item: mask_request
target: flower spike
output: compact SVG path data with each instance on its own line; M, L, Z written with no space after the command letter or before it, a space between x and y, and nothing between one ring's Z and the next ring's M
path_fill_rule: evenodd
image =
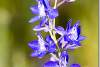
M85 39L85 37L81 35L81 29L79 23L80 25L80 21L77 21L73 26L71 25L72 21L72 19L69 20L66 25L66 29L64 29L64 28L60 26L56 26L55 23L55 19L58 15L59 16L58 10L57 10L59 6L66 2L69 3L69 2L73 2L76 0L63 0L59 3L58 4L58 0L53 1L55 2L53 8L51 5L50 0L36 0L37 4L33 6L30 7L30 10L33 12L31 13L36 15L36 16L30 19L29 22L29 23L33 23L39 20L40 23L37 25L33 27L33 31L37 32L36 33L37 39L30 42L28 44L29 47L32 48L33 51L31 55L33 57L43 58L45 56L49 54L50 55L50 59L46 62L44 63L43 67L69 67L67 66L74 67L81 67L80 65L76 63L69 65L69 61L70 55L68 53L68 49L73 50L77 48L81 47L81 46L80 42ZM46 33L48 32L49 34L44 35L44 38L42 35L43 35L41 32L42 31ZM56 35L60 35L61 36L57 38Z

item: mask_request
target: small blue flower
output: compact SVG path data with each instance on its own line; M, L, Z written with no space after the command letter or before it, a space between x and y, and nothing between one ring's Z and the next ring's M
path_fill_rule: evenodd
M63 51L60 55L58 59L56 56L57 55L52 55L50 59L50 61L46 62L44 65L44 67L67 67L69 57L67 52L65 51Z
M46 55L44 54L51 53L52 53L56 51L56 46L54 42L50 36L48 34L46 37L45 42L43 39L40 33L38 33L37 36L38 36L38 40L34 40L28 43L30 44L28 44L34 51L31 55L32 57L36 57L41 58L44 56Z
M59 67L59 63L55 61L49 61L45 63L43 67Z
M77 23L72 26L71 25L72 19L70 19L67 24L67 27L65 31L64 28L60 26L56 27L55 29L56 33L60 34L62 36L57 40L61 42L58 43L63 43L62 47L63 46L62 48L70 49L74 49L80 46L80 41L84 40L85 38L85 37L80 35L80 30L79 21L77 21Z
M50 52L51 53L56 51L56 45L50 36L51 35L47 35L45 39L46 43L46 47L49 53Z
M47 9L47 14L49 17L49 18L53 19L57 17L58 16L58 12L57 9L52 9L52 8L48 10Z
M32 12L32 13L37 14L39 15L37 16L32 18L29 22L32 23L37 22L35 21L40 20L42 18L45 18L41 20L44 22L46 21L44 20L46 20L45 16L46 18L46 15L44 5L41 0L36 1L38 2L38 5L33 6L30 8Z
M41 58L47 53L45 45L45 42L40 34L37 34L38 38L38 40L34 40L32 41L28 44L34 51L31 55L32 57L36 57Z
M61 67L66 67L68 63L69 57L67 52L65 51L63 51L60 56L59 63L60 61L59 65L60 63Z
M39 46L40 47L38 43L38 40L34 40L28 43L28 45L34 50L39 50Z
M33 6L30 8L32 12L32 13L37 14L39 15L37 16L32 18L29 22L32 23L36 22L36 21L41 19L40 25L41 24L42 24L46 22L47 22L48 18L47 17L51 18L52 19L56 18L58 16L58 12L57 9L53 9L50 5L49 1L47 0L37 0L38 4L38 5Z
M56 18L58 15L58 10L57 9L53 9L50 4L48 0L42 0L43 3L45 8L45 11L48 17L52 19Z
M52 54L52 55L49 62L48 60L44 65L43 67L67 67L69 57L67 51L63 51L60 55L58 59L56 56L57 55ZM80 65L78 64L71 64L70 67L80 67Z

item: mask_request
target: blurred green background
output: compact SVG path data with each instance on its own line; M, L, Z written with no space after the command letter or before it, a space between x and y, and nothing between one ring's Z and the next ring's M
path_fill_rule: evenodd
M30 57L30 53L33 51L28 47L27 43L32 40L37 38L34 35L34 31L33 33L32 29L35 24L38 24L38 22L34 24L29 24L28 22L30 18L34 16L31 12L29 8L31 6L35 4L36 4L35 0L0 0L0 67L41 67L42 63L43 64L46 60L47 62L48 56L42 59L32 58ZM71 18L73 18L73 23L74 23L78 20L80 20L81 24L80 22L82 33L82 35L86 36L86 40L85 40L81 42L82 46L82 47L75 50L69 52L70 58L70 63L80 63L81 65L81 67L98 67L98 0L77 0L73 3L65 4L60 7L59 8L59 16L56 20L56 25L60 25L64 27L65 27L66 22Z

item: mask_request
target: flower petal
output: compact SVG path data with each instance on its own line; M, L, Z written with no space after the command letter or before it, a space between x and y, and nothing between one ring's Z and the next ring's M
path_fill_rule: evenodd
M70 67L82 67L78 64L71 64Z
M42 16L42 19L40 23L40 26L42 26L46 23L46 19L47 19L45 15L43 18Z
M64 28L60 26L56 27L55 28L56 33L61 34L59 35L64 35L65 33Z
M40 46L40 50L45 51L46 51L45 42L43 39L42 35L39 33L41 32L37 32L38 41Z
M77 25L75 25L69 30L68 31L68 38L72 40L77 40L79 36L80 32L80 28L79 30Z
M35 31L41 31L45 29L46 28L39 25L37 25L32 29Z
M38 56L36 57L41 58L45 56L47 52L45 51L39 51L38 54Z
M40 17L38 16L36 16L32 18L29 20L29 23L33 23L40 19Z
M47 43L46 46L46 47L49 53L50 52L51 54L51 52L55 52L56 48L56 46L54 42L50 36L51 35L47 35L45 39Z
M33 14L39 14L39 12L38 5L34 5L36 6L31 6L30 8Z
M43 67L59 67L58 63L59 62L49 61L45 63Z
M67 35L64 35L64 41L70 41L70 40Z
M31 55L32 57L36 57L41 58L45 56L46 55L46 51L42 51L38 50L39 51L34 51Z
M46 32L48 32L50 30L47 25L43 26L37 25L32 29L35 31L42 31L42 30Z
M80 47L80 43L76 44L72 43L73 44L68 43L70 44L66 44L64 47L65 50L69 49L73 50L79 47Z
M47 35L45 39L47 43L52 44L54 42L51 37L50 35Z
M78 41L81 41L85 39L87 37L83 36L79 36Z
M45 23L45 27L44 31L46 32L50 31L50 28L48 22Z
M48 0L42 0L42 2L45 8L47 9L51 8L50 4Z
M79 39L79 37L81 32L80 27L79 25L77 28L77 33Z
M79 19L74 25L73 27L78 27L80 23Z
M37 57L38 56L38 52L36 51L34 51L31 55L31 57Z
M62 52L60 57L61 57L62 62L67 62L64 64L67 64L69 59L68 53L65 51Z
M56 44L49 44L48 47L48 52L50 52L51 53L56 51Z
M34 50L38 50L39 49L39 45L37 40L34 40L28 43L29 47L30 47Z
M57 9L50 9L48 12L48 16L52 19L56 18L58 16L58 12Z
M72 19L71 19L67 22L66 27L67 25L66 31L68 31L71 27Z

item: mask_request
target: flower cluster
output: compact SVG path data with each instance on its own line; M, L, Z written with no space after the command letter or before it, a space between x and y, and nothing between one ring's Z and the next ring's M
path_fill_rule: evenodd
M34 40L28 43L29 47L31 47L34 51L31 55L32 57L36 57L41 58L48 54L50 54L50 60L46 62L43 66L44 67L69 67L67 66L68 64L69 56L67 52L68 48L69 49L73 50L81 46L80 44L80 40L81 41L85 39L85 37L80 35L80 27L79 22L81 21L77 21L73 26L71 25L72 19L69 20L66 25L67 28L65 30L64 28L60 26L56 26L55 23L55 18L59 15L58 12L57 8L62 4L66 2L72 2L75 0L62 0L59 4L57 0L55 0L54 6L52 7L49 0L35 0L37 1L37 5L35 5L31 7L30 8L33 14L36 14L36 16L32 18L32 19L28 22L33 23L39 20L41 22L32 29L37 32L36 33L38 39L36 40ZM48 32L50 33L44 38L42 36L41 31ZM78 64L71 64L70 67L80 67L80 65ZM57 40L56 35L57 34L61 35L60 36Z

